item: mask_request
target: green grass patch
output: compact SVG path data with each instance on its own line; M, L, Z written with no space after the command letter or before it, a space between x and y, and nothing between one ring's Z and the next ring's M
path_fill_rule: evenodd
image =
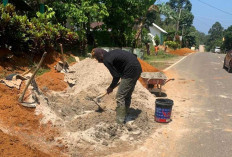
M47 68L40 67L40 68L36 74L36 76L40 76L47 72L51 71L49 70L51 69Z
M162 50L159 50L157 55L154 54L154 51L151 51L151 55L144 54L144 61L145 61L154 67L160 70L162 70L171 65L170 64L168 61L177 58L175 57L179 57L177 55L173 55L173 54L166 53Z
M4 79L5 78L5 74L0 73L0 79Z
M66 62L67 60L68 64L70 64L77 61L76 60L72 55L70 55L66 57Z
M177 57L177 55L173 55L173 54L166 53L162 50L159 50L157 55L154 55L154 53L151 53L151 55L144 54L144 60L148 62L151 61L156 61L154 60L158 61L162 60L160 61L166 61L164 60L170 59L176 57Z

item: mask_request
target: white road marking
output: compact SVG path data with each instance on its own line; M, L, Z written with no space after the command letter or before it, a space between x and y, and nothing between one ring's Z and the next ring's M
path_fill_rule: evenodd
M219 95L219 97L224 98L229 98L227 96L223 95Z
M163 70L163 71L167 71L168 70L174 66L179 63L187 57L186 55L185 57L184 57L175 63Z

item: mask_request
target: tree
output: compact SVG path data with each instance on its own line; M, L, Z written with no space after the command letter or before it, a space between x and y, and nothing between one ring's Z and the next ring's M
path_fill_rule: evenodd
M167 38L170 40L179 38L179 34L185 30L183 29L187 29L191 27L194 17L192 13L191 12L192 5L189 0L170 0L169 2L159 5L159 9L161 14L165 15L166 18L165 18L164 22L163 27L168 33ZM181 32L179 31L180 29L181 31Z
M223 48L227 50L231 50L232 48L232 26L228 27L224 32L224 39Z
M209 37L207 41L207 47L206 47L209 52L212 48L213 50L216 46L220 46L218 47L222 46L223 40L222 42L223 35L223 31L224 29L219 22L216 22L216 23L212 25L212 26L208 32L209 33Z
M179 28L184 29L181 27L185 24L187 27L191 27L194 17L192 13L191 14L192 5L190 1L188 0L171 0L165 4L169 5L176 13L176 24L175 35L176 37L179 33Z
M183 36L182 47L189 47L189 48L193 46L196 46L197 44L197 31L195 27L193 26L190 27L186 29L186 34Z
M154 40L156 44L157 47L160 43L160 39L158 35L156 34L155 38L154 36Z
M115 1L109 0L102 0L102 1L106 6L108 8L109 16L104 18L104 20L103 20L106 25L108 29L111 29L113 41L114 42L119 46L131 46L132 42L133 42L136 35L141 33L141 29L144 23L149 8L154 4L155 0L119 0ZM133 29L136 24L138 27L137 29ZM139 33L136 33L137 30L140 30Z
M149 33L148 29L144 28L143 27L142 34L142 43L144 43L146 47L147 55L150 55L150 47L149 43L151 43L152 42L151 37L147 34Z
M199 45L205 45L207 40L207 35L206 37L205 33L197 31L196 45L196 47L199 47Z
M101 0L53 0L55 1L47 2L49 6L53 8L56 13L56 17L58 21L64 25L68 22L75 28L76 28L79 33L81 39L84 40L87 38L90 33L90 24L93 22L98 21L102 21L102 19L106 16L108 16L108 12L106 7L104 3L101 2Z

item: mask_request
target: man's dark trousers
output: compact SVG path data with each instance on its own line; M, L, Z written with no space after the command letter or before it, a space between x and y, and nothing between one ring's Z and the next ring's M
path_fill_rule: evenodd
M140 76L140 72L136 77L132 78L128 78L122 79L121 80L116 96L117 107L116 108L116 119L117 123L122 124L125 122L125 119L127 115L128 111L130 107L131 101L131 97L135 87L137 81Z

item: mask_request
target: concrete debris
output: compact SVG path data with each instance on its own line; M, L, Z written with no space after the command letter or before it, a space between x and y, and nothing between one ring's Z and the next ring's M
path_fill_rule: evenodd
M22 82L23 81L19 79L12 81L14 80L2 80L4 79L0 80L0 83L2 83L11 88L15 88L20 89L20 87Z
M6 79L2 79L1 78L0 83L2 83L11 88L15 88L20 89L21 84L23 80L27 80L27 78L25 78L25 77L18 74L11 74L7 76L6 75Z
M56 68L54 69L58 71L56 72L60 72L64 73L69 72L69 66L67 62L63 63L65 62L59 61L55 66L54 68Z

